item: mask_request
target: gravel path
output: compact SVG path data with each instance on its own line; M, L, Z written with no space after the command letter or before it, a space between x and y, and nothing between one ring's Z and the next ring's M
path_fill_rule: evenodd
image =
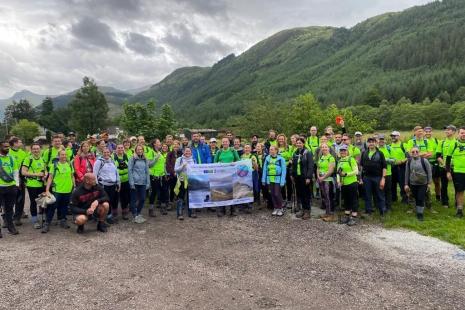
M0 308L9 309L251 309L465 309L465 253L455 246L410 232L384 229L367 225L352 227L317 220L303 221L289 217L273 218L266 212L257 212L252 215L218 219L213 214L202 212L197 220L176 221L172 211L168 216L155 218L144 224L121 223L110 228L107 234L96 233L94 224L88 227L84 235L76 235L74 227L67 232L54 225L49 234L44 235L27 225L20 226L20 236L6 235L0 242L0 266L3 288L0 297Z

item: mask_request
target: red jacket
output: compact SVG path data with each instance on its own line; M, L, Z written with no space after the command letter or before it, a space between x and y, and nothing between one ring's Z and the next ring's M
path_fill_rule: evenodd
M82 183L85 174L93 171L93 167L95 163L96 159L95 155L93 153L89 153L86 158L84 158L80 156L76 156L74 159L74 165L76 182L78 183ZM90 164L90 166L87 165Z

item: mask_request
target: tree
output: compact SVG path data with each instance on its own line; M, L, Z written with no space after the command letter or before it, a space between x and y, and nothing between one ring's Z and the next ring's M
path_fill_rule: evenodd
M157 130L156 130L158 137L163 138L167 136L165 135L172 134L175 128L175 123L174 114L172 110L170 105L166 104L165 103L162 107L160 117L156 123Z
M69 106L71 114L70 122L69 123L72 128L83 136L95 133L106 126L109 108L104 95L99 91L95 81L87 77L83 77L83 85L75 95Z
M442 102L449 103L451 103L451 98L450 94L446 91L444 91L442 92L438 95L436 99Z
M373 107L378 107L383 99L378 89L376 88L374 88L367 92L367 93L364 100L365 103Z
M13 101L13 103L7 106L5 110L5 120L8 125L13 125L17 123L20 119L25 119L33 121L36 119L36 114L34 109L27 99L21 99L19 102Z
M457 102L461 102L465 101L465 86L461 86L456 92L454 96L454 101Z
M29 144L33 142L33 138L39 135L40 133L39 129L39 125L35 122L24 119L21 119L17 124L12 127L11 133L21 138L27 144Z
M123 106L123 112L120 121L122 126L129 134L134 135L142 135L148 139L153 139L156 135L156 125L157 121L155 103L151 100L147 105L139 103L131 104L125 103Z

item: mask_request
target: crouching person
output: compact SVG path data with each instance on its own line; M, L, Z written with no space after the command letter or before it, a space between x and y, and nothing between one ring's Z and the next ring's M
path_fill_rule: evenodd
M96 184L96 179L95 175L91 173L87 173L84 177L84 182L72 193L71 202L71 210L75 220L75 224L78 226L77 233L84 233L84 226L91 217L98 221L97 230L101 232L106 232L107 230L105 220L109 211L109 199L106 193L102 187Z

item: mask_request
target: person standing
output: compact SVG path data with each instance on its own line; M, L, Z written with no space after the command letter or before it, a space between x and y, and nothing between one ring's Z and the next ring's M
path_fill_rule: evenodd
M17 193L17 189L19 185L19 176L18 165L14 161L13 157L9 155L9 151L10 145L8 141L1 142L0 151L0 199L3 203L4 213L3 217L4 223L10 234L14 235L18 234L13 221L13 210ZM2 236L0 228L0 239Z
M320 140L317 134L317 127L315 126L311 126L310 129L310 135L311 136L307 137L305 147L309 150L314 154L316 153L316 149L320 146Z
M151 190L149 200L149 217L155 217L155 200L157 201L157 205L160 207L160 211L162 215L167 215L167 204L169 197L169 188L167 175L166 168L166 161L168 153L168 147L166 144L162 144L160 149L154 148L153 164L149 164L150 168Z
M320 191L321 191L322 207L324 207L326 211L323 219L328 218L334 213L334 204L335 198L333 177L332 177L335 170L336 161L334 156L330 152L329 146L325 142L319 147L321 150L321 154L317 162L317 175Z
M428 126L424 128L424 135L427 145L427 151L431 154L428 160L431 166L432 170L432 176L434 187L435 193L435 197L437 201L441 201L440 196L441 192L440 175L439 165L436 154L439 143L438 139L435 137L433 135L432 127Z
M42 158L40 153L41 149L40 144L34 143L31 147L31 155L25 158L22 165L22 174L25 178L26 187L27 189L30 202L30 207L31 221L35 229L39 229L43 226L38 222L37 215L37 204L35 200L41 194L45 191L44 181L46 180L46 170L45 163Z
M358 196L358 182L357 178L358 172L358 166L356 160L348 155L348 145L342 145L339 149L341 157L337 163L337 184L340 189L343 202L344 201L345 215L341 222L350 226L357 225L358 209L359 205Z
M407 162L406 166L405 179L405 192L411 192L415 200L416 209L416 213L418 220L423 221L424 217L424 211L427 192L427 189L432 180L432 175L431 166L429 162L424 158L420 157L420 148L417 146L413 146L410 151L410 157Z
M86 173L93 172L93 168L96 160L96 158L94 154L90 152L90 144L85 140L81 145L75 157L73 162L75 174L76 185L79 186L83 181L84 176Z
M386 211L390 211L392 208L392 165L395 164L395 160L391 154L391 150L390 146L386 145L385 138L384 134L380 134L378 137L378 148L384 155L386 162L386 174L385 179L384 194L386 205Z
M391 155L395 162L392 166L392 182L391 186L392 202L396 202L398 200L397 191L397 186L399 186L401 198L401 202L404 204L408 204L408 201L406 193L404 189L405 181L405 167L407 160L406 154L406 150L404 144L400 139L400 133L397 131L392 131L391 136L391 143L389 146L391 151Z
M444 208L449 208L449 202L448 189L449 181L447 176L447 172L445 167L446 165L446 158L449 153L450 148L455 145L456 141L456 137L455 137L457 130L456 126L452 125L449 125L443 128L446 136L444 140L443 140L438 143L438 147L436 151L436 155L439 165L439 170L441 182L441 203Z
M252 164L252 179L254 202L259 201L260 197L260 186L259 173L258 158L256 154L252 154L252 146L249 144L245 144L244 147L244 152L241 157L241 159L250 159ZM251 213L252 207L252 203L250 203L244 209L245 213Z
M285 187L286 181L286 162L282 156L278 155L278 150L277 146L271 145L269 151L269 155L266 157L263 168L262 183L267 185L270 191L271 200L273 205L274 209L272 213L273 216L283 216L283 200L281 192L281 188Z
M384 154L377 149L375 138L371 137L367 139L368 149L361 155L361 163L363 180L363 184L365 192L365 210L368 215L371 215L373 211L372 202L374 200L381 216L384 216L386 210L384 192L386 172L387 166Z
M200 139L200 134L198 133L193 133L192 136L192 141L190 146L191 146L192 155L196 164L207 164L212 163L212 161L210 149L208 145L201 142Z
M183 155L177 158L175 163L174 170L177 176L177 183L175 189L175 193L177 193L176 209L177 219L180 220L184 220L183 214L184 212L184 206L187 206L188 214L189 217L196 218L196 213L189 206L188 189L187 172L190 166L195 164L192 154L191 148L189 146L185 146Z
M313 175L314 164L313 159L312 152L305 148L305 138L299 137L296 141L296 146L297 148L293 155L292 160L291 170L292 174L292 180L295 185L297 198L300 203L302 207L302 212L300 217L304 220L310 219L311 213L311 191L310 186Z
M14 137L10 139L9 144L10 144L9 155L13 157L14 161L16 164L19 171L19 179L20 183L18 187L16 199L15 204L14 220L16 226L22 226L21 219L24 213L25 193L26 190L24 177L22 176L21 171L22 164L27 155L27 154L23 149L23 144L21 139Z
M76 139L76 134L73 132L69 132L68 135L68 141L71 145L71 148L73 156L74 157L76 156L80 148L80 146Z
M177 183L177 175L174 168L175 167L176 159L182 155L180 148L180 143L177 139L173 141L172 150L168 154L166 160L166 171L168 180L169 202L168 210L171 210L173 202L175 204L175 196L174 189Z
M458 138L454 145L450 146L448 154L446 160L446 166L447 176L449 181L453 181L455 192L456 201L457 209L456 215L459 219L463 217L464 194L465 188L465 127L461 127L458 134Z
M125 149L123 144L118 144L116 150L115 154L113 154L113 160L117 169L120 180L119 194L118 192L117 197L115 205L112 211L113 217L117 218L118 212L118 202L121 206L122 214L122 220L128 220L129 207L130 197L130 189L128 173L128 168L129 156L125 153Z
M60 222L60 227L67 229L70 227L67 222L67 213L71 194L75 186L74 171L73 167L67 159L67 154L65 150L62 150L58 153L60 161L50 164L49 172L50 171L46 187L46 195L49 196L51 190L56 199L55 203L47 206L47 214L46 221L42 228L42 233L47 233L51 223L55 214L55 210L57 210L57 215Z
M131 189L130 196L130 204L132 215L133 213L134 222L140 224L146 221L144 217L141 214L145 201L146 196L146 192L150 187L150 172L149 163L144 154L144 146L139 144L135 147L134 156L130 158L128 165L128 176L130 188Z

